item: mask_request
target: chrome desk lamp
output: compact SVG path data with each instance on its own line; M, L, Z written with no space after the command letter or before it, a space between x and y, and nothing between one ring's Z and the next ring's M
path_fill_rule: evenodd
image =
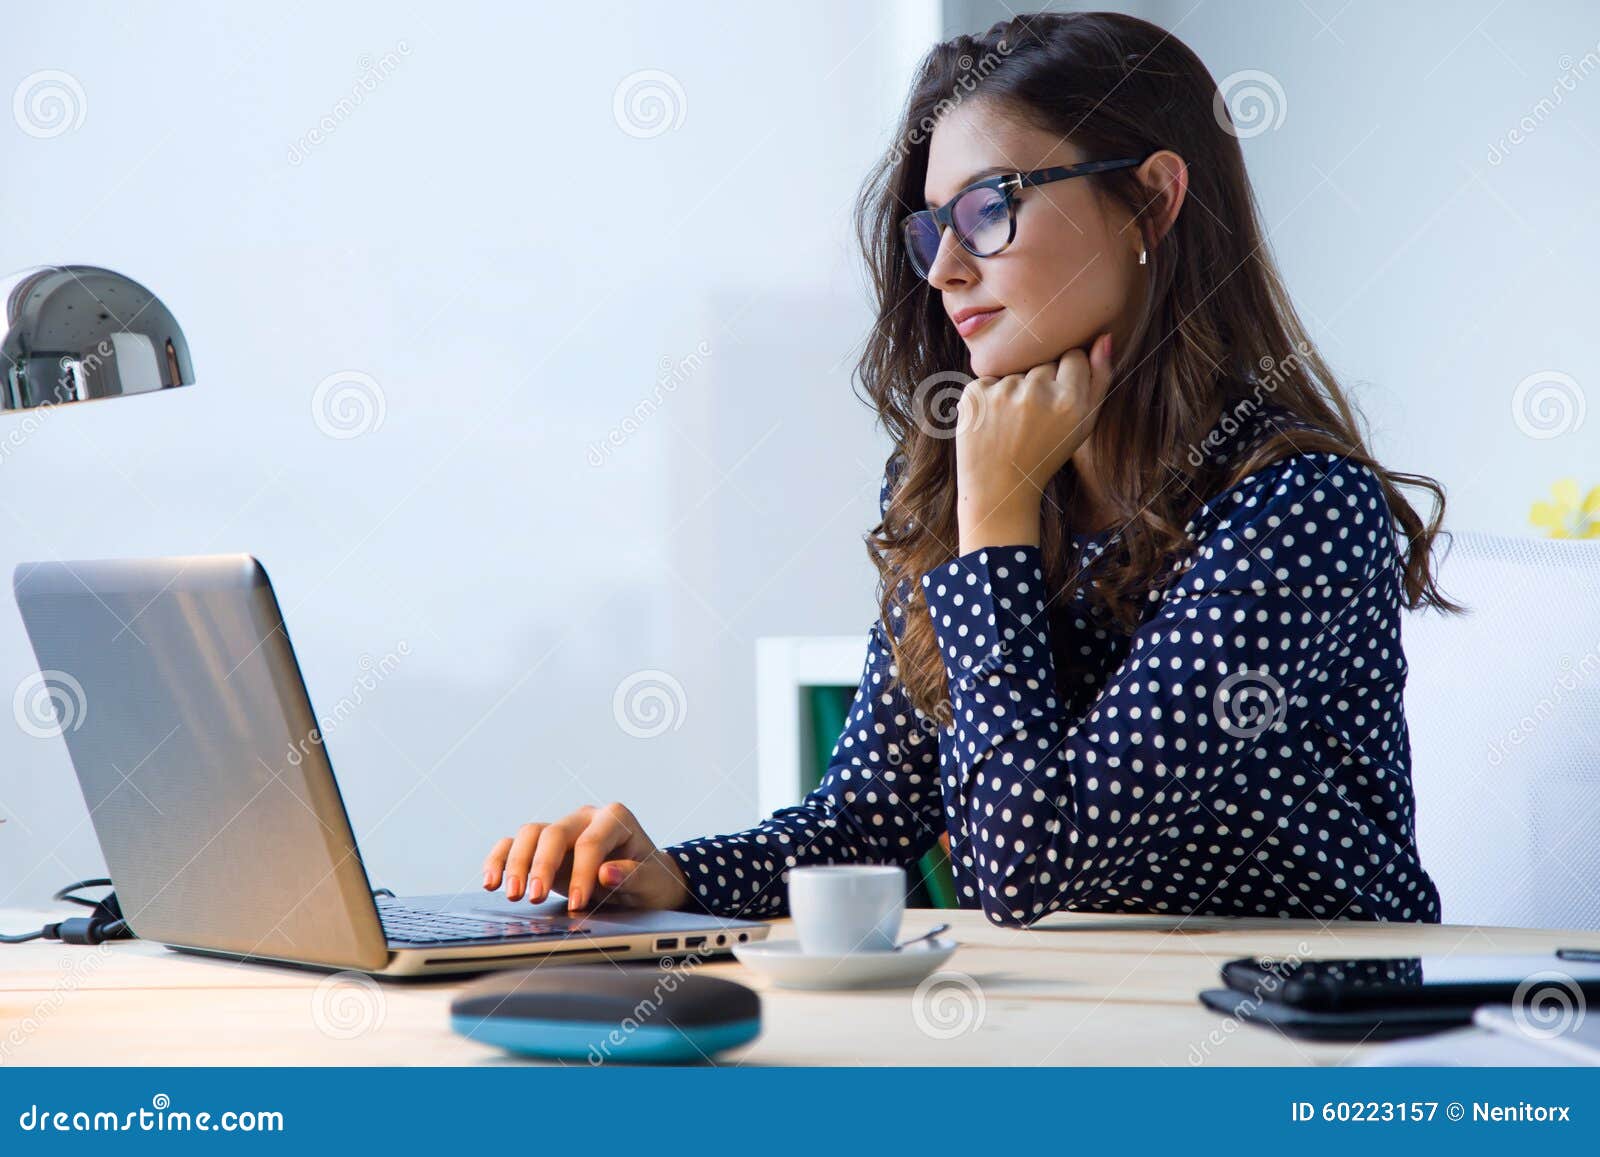
M111 270L87 265L33 267L0 279L0 305L5 311L0 340L0 411L23 410L65 403L145 393L192 384L194 379L187 342L170 310L144 286Z

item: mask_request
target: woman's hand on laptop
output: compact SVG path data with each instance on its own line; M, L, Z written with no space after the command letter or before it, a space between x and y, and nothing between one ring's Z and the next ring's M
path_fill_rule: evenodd
M598 902L628 907L670 909L686 906L691 900L688 882L675 860L655 845L631 811L619 802L598 807L585 805L555 823L524 823L514 837L503 838L494 845L484 864L484 889L494 891L504 882L507 899L541 902L553 891L567 895L570 910L579 910Z

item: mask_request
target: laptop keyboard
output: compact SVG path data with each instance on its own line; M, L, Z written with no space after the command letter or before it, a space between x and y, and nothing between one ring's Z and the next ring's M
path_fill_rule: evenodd
M466 913L414 908L380 900L377 905L381 923L387 939L392 942L423 944L465 941L487 941L568 933L572 930L567 923L544 917L498 916L486 913Z

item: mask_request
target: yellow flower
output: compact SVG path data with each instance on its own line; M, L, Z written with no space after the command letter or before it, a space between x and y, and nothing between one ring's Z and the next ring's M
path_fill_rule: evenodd
M1578 483L1573 479L1561 479L1552 486L1553 502L1534 502L1530 514L1530 521L1535 525L1546 529L1550 538L1576 538L1583 539L1600 538L1600 486L1594 487L1580 501Z

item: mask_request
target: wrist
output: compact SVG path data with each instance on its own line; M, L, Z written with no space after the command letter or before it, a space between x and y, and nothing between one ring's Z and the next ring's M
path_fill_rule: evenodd
M1040 545L1041 521L1039 495L1031 491L1020 501L1013 499L1000 504L989 504L978 498L970 499L963 494L958 499L959 552L963 554L982 548L1011 545Z

